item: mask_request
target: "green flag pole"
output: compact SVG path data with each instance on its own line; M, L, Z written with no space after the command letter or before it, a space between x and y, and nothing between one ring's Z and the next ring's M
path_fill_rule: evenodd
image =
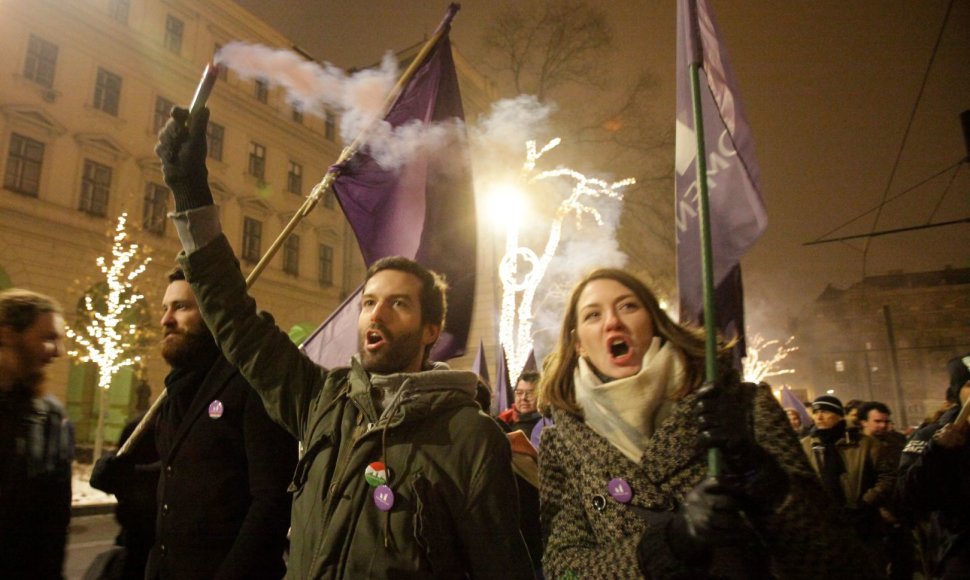
M697 146L696 165L696 174L699 196L698 207L702 276L702 289L705 333L705 380L712 384L717 378L717 340L715 320L713 258L709 206L709 201L703 115L699 74L702 60L691 55L689 69L692 99L692 109ZM689 0L689 24L696 55L702 54L697 18L696 0ZM708 452L708 474L715 477L721 474L723 466L722 451L718 448L711 448Z

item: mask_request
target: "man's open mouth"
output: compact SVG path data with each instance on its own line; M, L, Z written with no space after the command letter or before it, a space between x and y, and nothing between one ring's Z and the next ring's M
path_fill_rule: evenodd
M365 346L369 349L373 350L378 348L385 342L385 338L379 331L373 330L368 330L365 335Z

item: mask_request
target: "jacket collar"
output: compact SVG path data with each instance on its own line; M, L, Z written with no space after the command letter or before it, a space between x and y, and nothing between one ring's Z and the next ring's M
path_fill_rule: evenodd
M348 396L358 408L363 411L375 428L386 425L393 426L409 421L417 420L452 407L474 404L478 378L476 374L469 371L453 371L444 363L435 363L431 370L414 373L397 373L386 375L367 374L356 355L352 360L350 372L350 390ZM384 413L379 413L372 394L372 389L385 389L391 394L384 402Z
M698 455L703 452L698 443L700 434L693 408L696 401L696 395L692 393L680 400L674 402L670 415L663 420L646 443L645 449L638 464L643 474L651 483L658 484L670 479L671 475L696 464ZM556 426L572 436L592 436L599 437L581 418L554 408L553 413ZM625 458L618 449L614 449L617 456ZM604 445L612 446L604 438Z

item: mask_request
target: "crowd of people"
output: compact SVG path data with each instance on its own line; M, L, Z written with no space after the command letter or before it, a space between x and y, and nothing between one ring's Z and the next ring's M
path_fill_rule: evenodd
M175 108L156 149L176 206L172 215L183 249L162 301L162 356L171 367L161 408L132 452L98 458L91 484L119 496L119 558L100 569L101 577L165 579L244 578L857 578L970 577L970 424L959 414L970 396L970 356L951 360L947 407L906 438L891 427L891 410L881 402L845 404L828 394L811 401L812 423L806 425L797 409L782 409L767 384L744 383L732 366L731 343L718 345L715 378L707 377L704 332L673 322L646 284L622 269L597 269L582 279L570 294L557 344L541 368L517 377L512 408L489 417L490 388L475 374L429 360L447 314L445 281L416 262L399 256L378 260L366 272L358 321L359 350L344 368L323 369L307 358L267 313L258 310L219 222L205 170L207 109L196 116ZM57 303L30 291L6 291L0 300L0 578L61 578L69 509L73 434L63 408L42 392L43 368L62 353L63 319Z

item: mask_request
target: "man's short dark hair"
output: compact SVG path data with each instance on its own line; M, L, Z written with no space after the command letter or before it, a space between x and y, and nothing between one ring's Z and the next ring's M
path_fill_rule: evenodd
M48 313L63 314L60 306L54 299L42 294L28 290L14 288L0 292L0 326L11 327L16 333L22 333L36 321L39 316Z
M376 262L367 270L364 282L365 287L370 279L379 272L386 270L394 270L408 273L419 279L422 285L419 299L421 308L421 319L422 323L432 324L444 328L447 307L446 298L447 284L443 277L412 260L400 256L384 257Z
M532 370L528 370L521 373L516 381L516 385L520 382L526 382L532 384L537 384L541 378L541 374L537 371Z
M179 266L175 266L174 268L167 273L167 278L169 283L177 281L185 281L186 279L184 272Z
M869 401L871 402L866 402L859 406L857 417L859 421L867 421L869 412L874 410L887 415L891 415L891 412L888 406L881 402L877 401Z
M865 402L858 399L852 399L843 404L843 406L847 415L851 410L855 410L858 412L859 407Z

